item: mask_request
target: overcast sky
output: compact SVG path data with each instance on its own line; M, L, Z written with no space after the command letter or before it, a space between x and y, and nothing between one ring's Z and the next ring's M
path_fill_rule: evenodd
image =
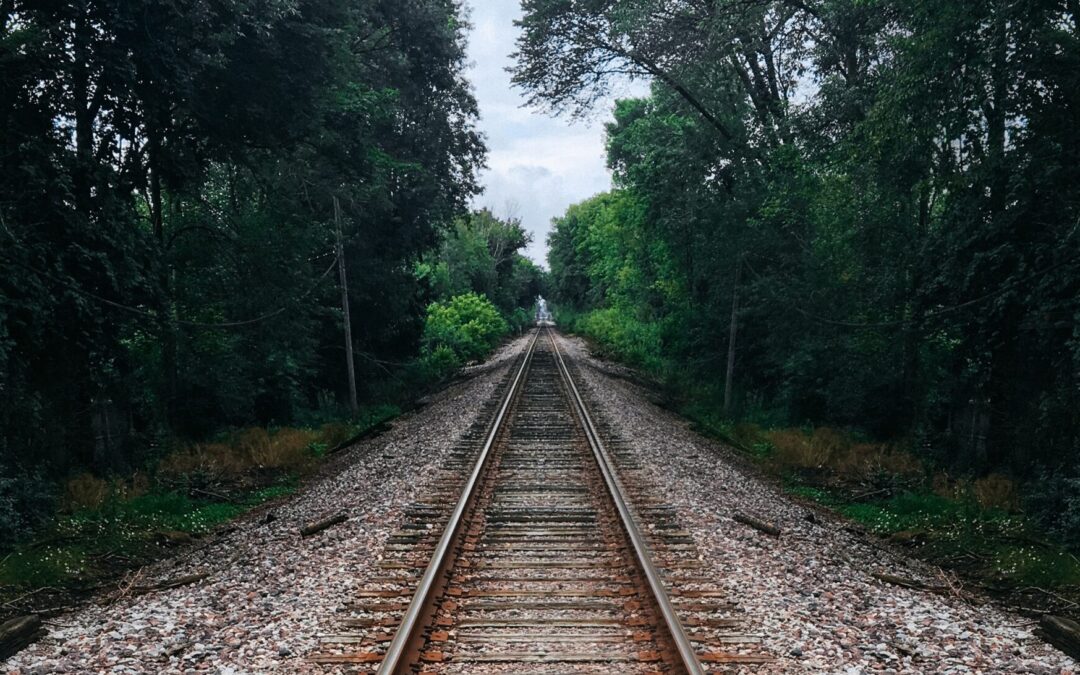
M480 127L485 135L488 148L488 168L480 175L485 192L474 200L474 207L488 207L498 216L517 215L534 237L527 254L535 261L546 266L546 240L551 218L561 215L569 205L610 188L610 175L605 166L603 122L610 117L610 106L602 107L586 121L572 121L567 118L553 118L538 111L522 108L524 102L521 92L511 87L510 76L504 69L513 63L510 58L518 32L512 21L520 16L520 6L515 0L468 0L472 30L469 41L470 76L481 111Z

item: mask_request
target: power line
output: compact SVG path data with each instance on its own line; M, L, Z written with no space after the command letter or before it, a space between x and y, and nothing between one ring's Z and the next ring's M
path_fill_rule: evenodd
M76 293L100 303L135 314L157 320L161 317L154 312L120 303L101 296L81 288L69 281L55 276L8 256L2 256L6 261L63 286ZM192 327L208 329L240 327L261 322L282 314L288 309L288 305L284 305L268 313L249 319L236 321L212 323L200 322L177 319L176 324ZM337 265L336 257L322 274L300 295L293 300L300 301L310 295Z
M1079 257L1074 257L1034 272L1026 277L1008 282L995 290L973 299L951 306L928 312L920 316L921 320L929 320L961 310L985 302L1003 294L1008 291L1057 269L1080 261ZM832 319L811 313L796 305L791 305L794 310L810 319L820 323L842 327L861 329L896 327L913 323L916 319L912 317L888 321L859 323Z

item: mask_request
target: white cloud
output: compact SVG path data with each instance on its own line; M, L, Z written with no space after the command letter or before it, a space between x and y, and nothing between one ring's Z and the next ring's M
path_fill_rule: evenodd
M512 21L521 15L518 3L495 0L473 0L469 4L472 27L468 54L472 64L469 74L481 111L480 129L485 134L489 151L488 166L479 177L486 191L473 200L474 207L488 207L498 215L517 215L534 237L526 253L535 261L546 266L546 239L551 219L564 213L568 206L610 188L610 174L606 168L603 125L600 119L574 122L551 117L523 107L524 101L520 91L513 89L506 68L512 65L511 55L518 32ZM606 109L594 118L607 118Z

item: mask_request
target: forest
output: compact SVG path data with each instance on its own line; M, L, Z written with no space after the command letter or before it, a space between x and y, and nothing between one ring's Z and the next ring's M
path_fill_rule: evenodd
M93 546L136 557L151 533L203 530L253 503L295 488L297 478L336 444L385 420L527 322L544 273L520 253L530 239L518 220L468 208L485 155L476 102L464 76L466 23L462 7L451 0L294 0L201 2L94 0L41 2L0 2L0 535L0 555L34 538L106 540ZM31 545L0 563L0 581L47 581L92 567L96 549L77 551L79 564L56 569Z
M752 452L791 454L786 464L810 473L824 466L856 465L872 493L882 492L880 474L917 473L941 495L965 484L983 503L1027 512L1063 541L1080 544L1080 97L1080 4L1070 1L843 0L744 2L582 2L526 0L514 78L538 106L573 115L608 114L595 109L629 77L652 83L647 96L619 100L607 125L607 158L614 189L573 206L553 223L549 260L557 318L564 327L589 335L610 355L643 367L667 384L692 418ZM796 488L828 501L818 482Z
M974 527L952 550L973 550L997 571L1029 549L979 549L985 531L1080 545L1080 0L823 0L523 0L512 79L530 108L573 119L604 118L612 189L574 205L552 222L547 271L523 255L532 236L515 216L472 208L487 155L466 58L468 8L457 0L44 0L0 0L0 584L89 580L119 555L135 563L165 541L197 535L265 500L288 494L342 443L379 427L531 322L533 299L550 294L561 329L588 337L599 353L635 366L662 389L663 401L776 473L791 492L839 508L885 533L923 539L933 523ZM1080 560L1055 548L1053 567L1046 579L1080 583ZM627 81L648 83L645 96L622 96Z

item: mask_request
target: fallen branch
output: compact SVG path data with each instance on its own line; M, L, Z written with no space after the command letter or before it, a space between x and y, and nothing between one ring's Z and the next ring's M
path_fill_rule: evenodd
M330 455L335 454L350 447L362 440L379 436L393 428L390 420L385 420L370 427L359 433L352 436L346 440L329 449L326 454Z
M126 573L123 579L117 584L116 591L111 598L111 602L115 603L130 596L138 591L137 582L141 579L145 572L145 568L140 568L132 573Z
M731 517L736 521L769 535L776 537L780 535L782 531L778 527L745 514L737 512Z
M38 593L45 591L54 591L58 589L50 586L38 588L30 591L3 603L3 606L10 607L14 607L18 602Z
M311 524L300 529L300 535L305 538L316 534L333 526L341 523L347 520L347 514L340 513L331 517Z
M1046 614L1042 616L1039 623L1049 642L1073 658L1080 658L1080 624L1068 618Z
M967 598L964 593L964 589L963 582L958 579L955 574L947 574L944 570L939 568L938 574L948 590L953 596L963 601L967 602Z
M856 495L852 497L852 501L862 501L868 497L883 493L890 492L893 488L882 488L873 490Z
M6 659L31 643L39 637L42 631L42 623L39 615L34 614L15 618L0 624L0 659Z
M1019 589L1020 592L1029 591L1036 591L1065 603L1063 607L1058 608L1058 611L1064 610L1070 610L1078 606L1077 602L1069 599L1058 594L1042 588L1033 586L1029 586Z
M235 503L236 500L226 495L212 491L198 488L191 488L191 492L201 494L215 499L222 502L231 503Z

